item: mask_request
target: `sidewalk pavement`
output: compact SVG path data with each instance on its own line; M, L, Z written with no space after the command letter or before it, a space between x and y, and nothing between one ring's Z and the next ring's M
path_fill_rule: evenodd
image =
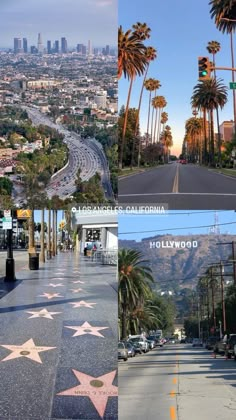
M18 280L14 289L10 284L8 292L0 301L0 420L56 420L63 419L94 420L101 419L118 420L117 355L117 319L118 309L116 285L116 267L100 265L76 253L69 252L60 254L48 261L37 271L22 270L16 274Z

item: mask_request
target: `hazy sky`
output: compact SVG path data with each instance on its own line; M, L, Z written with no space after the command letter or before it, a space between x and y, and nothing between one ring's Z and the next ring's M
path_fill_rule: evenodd
M200 227L203 226L212 226L215 222L215 217L217 217L221 233L228 233L236 236L236 211L220 211L216 212L208 210L202 211L172 211L169 211L167 215L119 215L118 219L119 229L119 239L139 240L157 235L157 234L161 235L169 233L175 235L182 235L207 234L209 231L209 227ZM228 225L222 225L226 223L231 223ZM179 228L176 230L173 228ZM130 232L136 232L134 233L129 233ZM194 227L199 227L195 229Z
M157 91L157 95L163 95L168 103L164 110L169 116L168 124L172 130L174 144L173 151L180 153L183 139L185 134L185 121L193 116L190 101L193 92L193 88L198 82L198 56L209 56L212 61L212 56L208 53L206 47L209 41L218 41L221 45L221 50L216 55L216 65L231 67L230 44L230 36L217 30L213 21L210 16L209 0L179 0L137 0L133 1L119 0L119 22L125 32L137 22L146 22L151 29L151 38L146 41L146 45L155 47L157 51L157 59L151 63L148 76L158 79L161 83L161 88ZM228 91L228 102L222 111L219 111L220 122L233 119L232 90ZM145 91L141 113L141 126L142 132L146 132L148 107L148 93ZM130 107L137 107L142 78L137 78L133 87ZM119 84L119 106L126 103L128 85L127 81L122 78ZM232 77L232 71L217 70L217 77L223 78L223 83L228 87ZM234 44L236 48L236 38L234 34Z
M41 32L44 45L48 39L54 41L64 36L67 38L68 46L74 46L78 43L87 43L89 38L94 46L113 45L117 45L117 31L118 17L117 0L0 0L0 47L13 47L13 37L24 37L28 38L28 45L37 45L37 34Z

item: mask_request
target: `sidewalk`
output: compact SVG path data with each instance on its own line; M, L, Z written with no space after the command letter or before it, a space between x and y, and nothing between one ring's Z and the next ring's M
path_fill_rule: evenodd
M69 252L60 254L48 261L37 271L22 270L16 274L18 281L16 287L7 293L0 301L0 419L24 420L95 419L118 420L117 362L117 314L118 310L116 286L116 267L99 265L89 259L74 253Z

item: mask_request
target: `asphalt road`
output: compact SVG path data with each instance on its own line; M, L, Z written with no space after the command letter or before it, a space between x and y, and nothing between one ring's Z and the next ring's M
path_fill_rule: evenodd
M201 348L194 348L189 344L167 344L162 348L155 349L144 355L138 356L125 362L119 362L119 420L156 420L231 420L235 418L236 408L236 362L232 360L226 360L220 355L216 359L212 358L211 352Z
M184 165L177 163L172 163L141 173L120 178L119 183L119 203L155 204L160 203L166 203L170 209L215 209L236 209L236 178L217 173L210 169L190 164Z

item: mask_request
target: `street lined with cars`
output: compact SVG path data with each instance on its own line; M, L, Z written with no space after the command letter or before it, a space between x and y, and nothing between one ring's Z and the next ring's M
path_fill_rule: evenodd
M170 341L161 348L156 348L140 357L130 358L127 363L119 363L119 420L139 420L143 419L180 420L216 420L232 420L236 409L236 400L234 390L236 386L236 366L234 360L228 360L221 356L213 357L213 353L200 346L193 347L193 343L177 344Z

